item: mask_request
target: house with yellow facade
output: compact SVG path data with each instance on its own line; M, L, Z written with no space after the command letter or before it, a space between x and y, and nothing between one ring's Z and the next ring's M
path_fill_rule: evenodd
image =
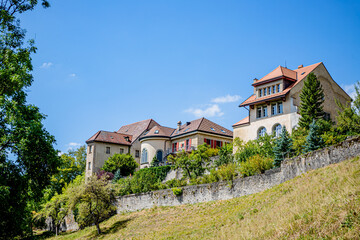
M336 122L336 116L339 109L336 103L338 101L343 104L351 101L350 96L335 82L322 62L307 66L300 65L297 69L292 70L285 67L279 66L271 72L260 79L254 79L252 84L254 93L238 106L246 109L248 112L248 116L233 125L234 138L238 137L245 141L252 140L264 135L265 133L269 134L279 135L283 125L291 133L293 129L297 127L300 116L299 111L300 103L300 94L304 85L304 81L310 73L314 73L321 84L324 91L325 97L323 107L325 113L324 118Z
M196 149L200 145L206 143L212 148L220 147L228 143L232 142L233 136L233 132L205 118L200 118L183 124L179 121L176 128L162 126L152 119L145 120L127 125L122 126L118 131L111 132L107 131L99 131L86 141L87 145L87 153L86 176L90 176L101 169L107 159L115 153L131 154L139 164L141 168L149 167L152 160L155 155L161 163L165 164L166 158L169 154L173 154L183 150L189 152Z

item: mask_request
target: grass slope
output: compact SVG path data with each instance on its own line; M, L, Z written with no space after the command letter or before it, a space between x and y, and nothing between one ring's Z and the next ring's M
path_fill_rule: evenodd
M102 223L101 228L105 232L97 237L95 227L90 227L74 233L67 233L50 239L360 239L360 162L359 157L354 159L309 172L266 191L251 195L229 200L173 207L160 207L136 212L117 215Z

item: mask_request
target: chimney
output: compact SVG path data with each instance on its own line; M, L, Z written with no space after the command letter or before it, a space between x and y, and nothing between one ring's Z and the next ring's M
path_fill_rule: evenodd
M302 68L304 66L302 64L298 66L298 69Z
M253 83L257 83L255 82L259 79L255 78L254 78Z
M182 122L180 121L178 121L177 126L177 130L180 130Z

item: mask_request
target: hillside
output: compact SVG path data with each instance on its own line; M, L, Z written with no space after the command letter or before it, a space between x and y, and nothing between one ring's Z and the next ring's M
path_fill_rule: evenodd
M174 207L159 207L132 213L117 215L102 223L101 227L104 233L97 237L95 226L73 233L67 233L50 239L199 239L316 239L320 238L329 239L360 239L360 161L358 156L357 158L309 172L266 191L251 195L229 200Z

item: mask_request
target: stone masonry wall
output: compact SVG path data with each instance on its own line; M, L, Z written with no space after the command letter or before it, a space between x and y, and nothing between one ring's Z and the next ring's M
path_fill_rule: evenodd
M234 179L232 187L229 187L229 182L221 182L183 187L183 194L180 196L175 196L171 189L162 190L140 194L133 194L117 198L117 212L134 211L142 209L149 208L156 206L174 206L184 204L190 204L210 201L230 199L263 191L281 183L294 178L308 171L324 167L328 165L340 162L360 155L360 137L355 137L333 146L290 159L283 160L280 168L268 170L264 174L243 178Z

